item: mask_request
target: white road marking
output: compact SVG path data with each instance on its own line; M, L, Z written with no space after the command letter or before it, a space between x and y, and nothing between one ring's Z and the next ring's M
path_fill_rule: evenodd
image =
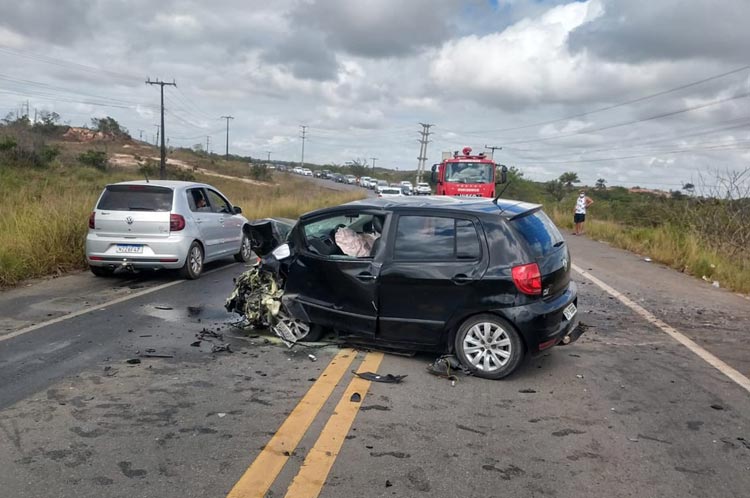
M84 309L26 327L10 333L0 336L0 342L20 336L32 331L89 313L94 311L106 309L107 307L133 299L186 282L186 280L180 279L153 287L112 300ZM239 263L233 263L228 265L210 270L203 273L202 276L208 275L215 272L236 266Z
M656 326L668 335L691 351L747 391L750 392L750 379L711 353L677 330L664 322L647 310L610 286L574 264L571 264L571 268L612 296L650 323Z

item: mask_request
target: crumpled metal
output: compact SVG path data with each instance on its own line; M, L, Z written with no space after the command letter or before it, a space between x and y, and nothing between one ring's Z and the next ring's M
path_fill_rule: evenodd
M227 311L237 313L245 318L248 325L254 328L266 327L273 322L274 317L278 315L281 308L281 301L284 291L279 285L275 277L272 273L261 271L260 265L256 264L240 275L235 282L235 288L227 299L225 305Z

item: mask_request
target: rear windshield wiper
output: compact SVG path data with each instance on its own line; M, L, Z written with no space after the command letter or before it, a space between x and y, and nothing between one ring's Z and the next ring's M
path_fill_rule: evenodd
M131 211L155 211L155 209L147 207L134 206L130 206L127 208Z

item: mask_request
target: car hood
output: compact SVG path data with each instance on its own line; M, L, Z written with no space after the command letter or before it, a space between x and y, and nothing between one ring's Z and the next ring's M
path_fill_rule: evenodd
M262 257L268 254L285 241L296 222L295 220L284 218L266 218L253 221L249 223L251 248L258 256Z

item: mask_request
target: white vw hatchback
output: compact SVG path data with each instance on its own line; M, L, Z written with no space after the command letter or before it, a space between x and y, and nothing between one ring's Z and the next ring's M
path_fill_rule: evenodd
M183 277L196 280L202 272L204 263L232 256L238 261L247 262L253 257L250 246L248 220L240 214L243 210L231 204L223 194L210 185L192 182L152 180L116 183L106 186L89 218L89 228L86 240L86 258L92 272L98 276L110 276L117 268L134 269L178 269Z

